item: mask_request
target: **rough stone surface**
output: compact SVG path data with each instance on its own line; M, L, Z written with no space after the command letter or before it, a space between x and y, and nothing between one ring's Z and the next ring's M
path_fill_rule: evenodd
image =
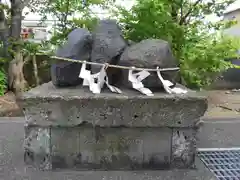
M143 146L143 167L146 167L150 169L163 169L170 168L171 150L171 144L172 130L169 128L158 128L150 129L152 128L147 128L143 130L144 134L142 138L144 143Z
M154 169L170 169L171 149L171 140L172 130L169 128L156 128L152 129L148 128L104 128L84 126L72 128L52 128L50 139L51 145L49 145L51 152L50 151L49 167L56 168L67 168L86 169L91 170L95 169L112 170ZM44 152L40 153L39 154L38 149L29 151L30 150L25 148L26 156L30 162L34 162L36 164L44 165L46 157ZM31 157L41 154L38 161ZM33 146L35 145L33 141L29 142L29 146ZM33 132L37 129L33 127ZM44 149L48 148L45 144Z
M30 163L30 164L34 163L34 165L38 168L43 170L47 170L52 169L51 157L50 152L51 154L50 141L50 132L49 128L31 127L26 126L25 129L24 149L24 159L26 163Z
M195 128L175 128L173 129L172 142L172 151L171 149L172 154L171 165L176 168L194 168L195 166L196 147L197 137L196 139L197 129Z
M107 169L169 169L170 158L171 136L171 130L162 128L155 129L141 128L113 128L109 129L105 128L99 128L99 131L96 131L97 143L98 149L96 152L97 161Z
M94 129L87 126L80 126L82 127L77 127L69 129L70 128L53 128L52 131L51 141L52 143L52 162L53 168L70 168L68 167L74 168L78 167L80 169L93 169L94 165L95 159L94 149L96 145L95 142L95 138Z
M66 44L65 44L57 50L56 55L56 56L61 57L69 58L75 60L84 60L88 61L90 59L91 47L92 37L90 33L87 29L78 28L74 30L68 35L68 39ZM51 67L51 76L53 84L57 86L74 86L79 84L83 81L78 77L81 67L81 63L76 63L64 61L65 62L62 61L58 62L54 62Z
M105 92L97 95L93 94L87 89L80 87L56 89L51 83L47 83L23 94L18 100L20 107L23 108L28 123L33 125L48 126L73 126L80 125L84 123L88 123L95 126L108 127L116 127L120 126L133 127L194 127L201 116L203 116L207 108L207 101L205 97L192 92L182 95L173 95L162 93L157 93L152 97L141 95L137 92L128 90L123 90L124 94L117 94Z
M125 50L121 56L119 64L120 65L132 67L132 66L136 67L149 68L155 68L158 66L159 68L163 68L178 67L177 61L176 60L172 53L169 43L166 41L158 39L147 39L133 45L125 49ZM161 81L158 78L156 73L152 72L150 76L143 80L144 85L149 88L157 88L162 87ZM167 72L162 72L162 74L164 78L173 81L171 82L175 82L177 78L177 72L175 71L171 71ZM131 87L131 85L128 81L128 71L124 70L123 69L122 74L120 74L121 78L123 76L122 80L123 81L118 83L120 84L129 87Z
M96 95L89 92L89 90L81 87L62 88L58 89L50 82L35 88L18 97L17 101L24 112L26 120L25 139L25 162L32 162L36 166L42 169L61 168L73 168L89 170L97 169L106 170L160 169L177 168L193 168L195 163L196 141L196 131L200 117L203 115L207 108L207 101L205 97L190 90L187 94L177 95L172 95L159 92L152 96L144 96L133 90L123 90L124 94L116 94L105 92Z
M49 130L33 127L28 127L25 139L25 162L32 164L40 169L71 168L86 170L100 169L105 170L119 170L154 169L185 168L195 168L196 136L196 130L188 128L125 128L121 127L117 128L107 128L93 127L86 125L73 128L51 128L51 135L49 135Z
M117 64L119 59L119 57L123 51L127 46L127 42L124 39L120 28L117 24L115 20L101 20L97 26L96 27L93 33L93 46L91 56L91 61L94 62L102 63ZM92 66L92 71L95 73L99 72L100 68L98 67Z

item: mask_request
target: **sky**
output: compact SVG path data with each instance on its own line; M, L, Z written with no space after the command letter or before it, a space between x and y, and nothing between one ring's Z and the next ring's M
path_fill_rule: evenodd
M134 0L116 0L116 4L119 5L123 6L128 9L129 8L131 8L133 6L134 2ZM26 17L25 15L25 20L39 20L41 19L41 15L40 17L37 13L29 13ZM103 16L104 16L104 13L107 13L102 10L102 9L95 7L91 9L93 10L92 11L95 13L99 12L100 14L98 15ZM24 12L28 12L30 11L26 8L25 7ZM54 20L52 19L54 18L49 16L49 20ZM4 0L7 1L9 0Z
M134 0L116 0L117 5L118 4L126 7L129 8L134 4ZM41 15L40 17L37 13L29 13L29 14L25 16L25 20L39 20L41 19ZM226 10L226 12L228 12L234 10L238 8L240 8L240 0L237 0L234 4L230 5ZM218 21L219 19L219 18L213 15L209 15L211 16L208 16L206 20L209 21ZM100 12L101 14L101 10L95 8L95 9L92 10L95 12ZM9 0L1 0L4 2L8 4L9 4ZM24 12L28 12L28 9L26 8L25 7ZM49 16L48 18L49 20L53 20L53 18Z

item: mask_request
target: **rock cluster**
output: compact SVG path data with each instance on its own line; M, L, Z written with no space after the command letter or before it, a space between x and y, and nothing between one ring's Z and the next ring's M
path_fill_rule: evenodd
M72 31L68 36L67 43L58 49L55 56L69 58L77 60L83 60L100 63L106 63L132 67L153 68L159 67L162 68L178 67L177 61L172 53L169 43L160 39L147 39L137 43L130 43L124 39L120 28L115 20L100 20L91 34L87 29L79 28ZM75 86L81 84L82 81L79 77L79 72L81 67L81 63L65 62L55 62L51 68L51 75L53 84L58 87L67 86ZM115 68L108 68L107 72L109 80L112 85L118 85L128 87L132 86L128 81L128 72L129 71ZM161 88L162 85L158 78L156 73L152 72L150 76L143 80L145 87L150 88ZM162 72L163 77L175 83L176 76L176 72ZM99 72L100 68L99 66L91 66L91 72L95 73Z

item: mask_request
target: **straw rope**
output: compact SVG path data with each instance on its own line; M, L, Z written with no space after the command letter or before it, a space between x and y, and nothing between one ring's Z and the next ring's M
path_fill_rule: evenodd
M102 63L90 62L82 60L75 60L67 58L60 57L54 56L50 57L53 59L54 59L66 61L70 62L79 63L85 63L87 64L100 66L107 65L105 66L110 67L122 69L134 70L132 69L139 71L145 70L148 71L163 71L161 72L166 71L178 71L179 69L178 67L170 68L164 68L160 69L162 68L156 69L158 68L154 69L145 68L131 67L123 66L108 64L109 63L104 64Z

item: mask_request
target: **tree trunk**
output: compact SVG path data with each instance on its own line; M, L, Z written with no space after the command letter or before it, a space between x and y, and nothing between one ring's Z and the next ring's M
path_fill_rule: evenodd
M39 86L40 84L40 82L38 74L38 69L36 59L36 55L34 55L32 60L33 66L34 75L36 83L36 86Z
M9 79L9 89L18 94L24 91L26 87L26 81L24 77L23 70L24 61L23 58L23 54L21 53L21 49L19 48L17 44L13 46L12 45L14 52L15 50L14 59L10 62L9 67L8 73ZM22 14L22 9L21 5L23 5L17 0L11 0L11 19L10 36L15 43L17 43L20 39L21 28Z
M21 4L17 1L19 0L11 0L11 19L10 36L15 40L19 40L20 38L21 29L22 23L22 8L20 6Z
M10 62L9 67L9 71L8 69L9 75L9 86L10 86L12 91L17 95L24 91L27 86L27 83L24 77L23 70L23 68L24 62L22 53L19 51L17 51L15 55L15 58Z
M4 42L3 43L3 52L2 56L5 57L9 56L8 55L7 49L8 47L7 39L8 35L8 31L6 23L4 11L2 10L0 10L0 41ZM1 0L0 1L1 3Z

